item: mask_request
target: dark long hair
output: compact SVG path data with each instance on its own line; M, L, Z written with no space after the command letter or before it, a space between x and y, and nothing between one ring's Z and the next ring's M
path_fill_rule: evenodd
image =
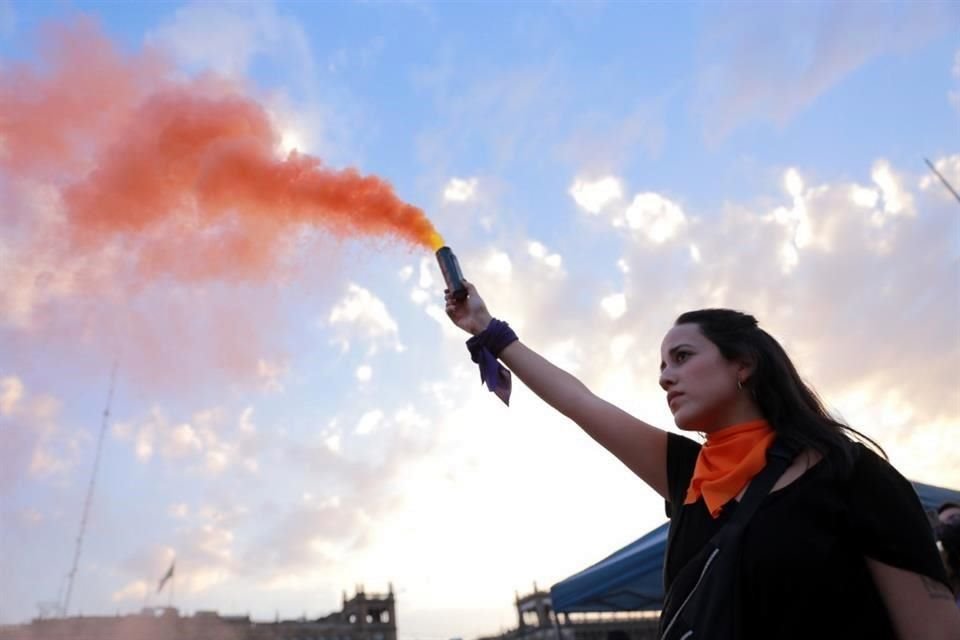
M753 372L743 385L753 396L761 413L778 435L789 447L798 452L808 448L814 449L830 460L837 460L845 467L853 462L852 443L857 440L869 444L886 459L886 453L874 440L830 415L815 392L801 378L783 347L770 335L758 326L757 320L751 315L728 309L704 309L684 313L677 318L676 324L696 324L704 336L717 346L724 358L731 361L740 360L753 364ZM839 454L838 458L829 454Z

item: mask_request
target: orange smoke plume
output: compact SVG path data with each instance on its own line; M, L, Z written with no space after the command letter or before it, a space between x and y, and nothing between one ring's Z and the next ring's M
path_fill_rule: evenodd
M209 76L186 82L174 82L165 61L152 51L124 58L90 21L46 29L39 67L19 66L0 69L0 168L9 174L58 184L72 239L80 248L95 249L121 233L137 240L139 268L147 275L170 274L187 278L253 275L272 265L284 238L305 226L319 228L339 237L383 236L436 250L444 243L422 210L400 200L388 183L378 177L325 167L319 159L293 151L284 159L277 156L278 134L263 107ZM185 243L193 249L192 267L185 271L180 265Z

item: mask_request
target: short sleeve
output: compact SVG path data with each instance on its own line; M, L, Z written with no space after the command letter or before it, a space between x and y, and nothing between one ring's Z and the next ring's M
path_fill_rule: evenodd
M682 504L695 468L697 458L701 449L701 445L688 438L672 433L668 433L667 448L667 464L668 494L670 498L665 505L667 517L671 517L671 503Z
M916 573L947 583L947 577L937 549L933 530L912 484L885 460L868 448L858 444L860 451L849 480L847 498L849 524L853 540L864 555L885 564Z

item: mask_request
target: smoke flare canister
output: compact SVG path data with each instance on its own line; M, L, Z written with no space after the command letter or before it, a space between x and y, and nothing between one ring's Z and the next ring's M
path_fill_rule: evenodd
M445 246L436 251L436 255L446 286L447 290L451 292L455 300L461 301L465 299L467 295L467 290L463 280L463 275L458 261L455 255L449 247Z

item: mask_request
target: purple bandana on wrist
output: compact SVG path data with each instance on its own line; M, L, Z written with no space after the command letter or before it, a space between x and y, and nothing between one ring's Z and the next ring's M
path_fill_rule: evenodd
M471 355L472 361L479 365L481 382L486 384L489 390L495 393L508 407L512 385L510 372L497 361L497 357L504 348L519 338L506 322L492 319L488 326L484 331L469 339L466 343Z

